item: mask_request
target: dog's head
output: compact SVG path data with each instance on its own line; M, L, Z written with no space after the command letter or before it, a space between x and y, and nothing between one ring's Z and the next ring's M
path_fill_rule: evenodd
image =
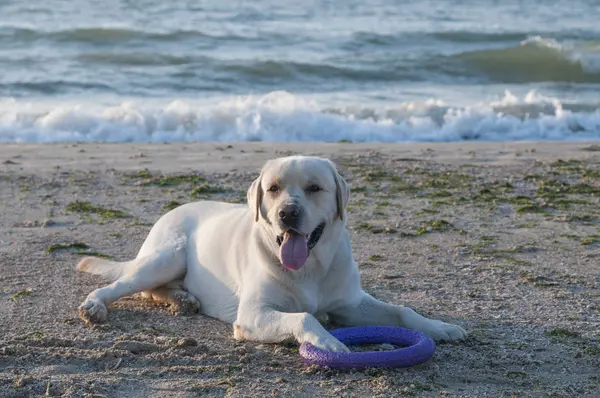
M270 236L279 246L279 259L282 265L289 269L296 270L304 265L312 248L317 245L325 229L332 224L345 219L345 209L349 194L349 189L344 179L339 175L334 164L330 160L316 157L292 156L268 161L262 169L260 176L253 182L247 193L248 203L256 221L262 223Z

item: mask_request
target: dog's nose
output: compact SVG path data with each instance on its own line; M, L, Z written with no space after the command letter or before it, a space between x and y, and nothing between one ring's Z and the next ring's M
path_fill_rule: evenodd
M286 225L292 227L297 227L301 214L301 209L296 205L289 205L280 210L278 214L281 221Z

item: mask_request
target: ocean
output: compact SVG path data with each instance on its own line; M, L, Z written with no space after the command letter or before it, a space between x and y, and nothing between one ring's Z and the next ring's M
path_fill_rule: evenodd
M600 140L600 1L433 0L302 0L215 1L160 0L0 0L0 143L97 142L290 141L415 142L551 140Z

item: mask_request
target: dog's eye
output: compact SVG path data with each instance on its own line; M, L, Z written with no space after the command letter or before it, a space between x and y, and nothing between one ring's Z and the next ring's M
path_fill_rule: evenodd
M269 187L268 191L271 192L278 192L280 188L279 187L278 185L273 185Z
M307 188L307 191L312 193L321 191L322 189L321 187L315 184L311 185Z

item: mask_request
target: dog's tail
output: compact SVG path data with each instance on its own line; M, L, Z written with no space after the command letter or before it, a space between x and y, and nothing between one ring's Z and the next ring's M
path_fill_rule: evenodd
M121 277L128 267L137 260L134 260L126 262L116 262L96 257L85 257L77 264L76 269L79 271L85 272L101 276L110 280L115 281Z

